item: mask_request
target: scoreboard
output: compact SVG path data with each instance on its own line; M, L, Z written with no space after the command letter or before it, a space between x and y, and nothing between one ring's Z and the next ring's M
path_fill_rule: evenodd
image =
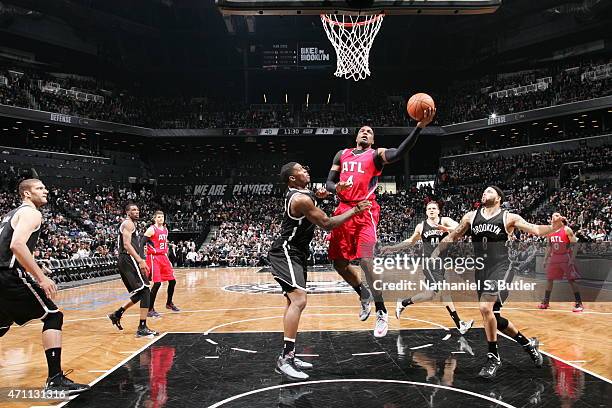
M310 69L322 69L331 67L333 63L331 59L333 49L330 43L299 42L291 41L285 41L255 45L253 49L250 67L273 70L278 69L301 69L305 70Z
M297 66L297 62L298 60L296 47L286 43L275 43L262 47L262 68L266 69L281 68L292 68Z
M227 128L222 131L225 136L297 136L320 135L353 135L357 133L358 128L354 127L328 127L324 128Z

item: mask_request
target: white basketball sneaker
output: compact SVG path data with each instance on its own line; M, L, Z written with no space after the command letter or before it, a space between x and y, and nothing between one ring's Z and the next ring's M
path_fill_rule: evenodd
M470 320L466 322L464 321L460 321L459 329L458 329L461 335L463 335L469 331L473 325L474 321L475 320Z
M384 337L388 331L388 314L381 310L376 312L376 322L374 330L374 336L378 338Z

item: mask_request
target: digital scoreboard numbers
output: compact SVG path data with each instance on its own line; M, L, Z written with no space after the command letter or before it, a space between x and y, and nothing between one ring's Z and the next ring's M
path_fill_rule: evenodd
M267 69L291 69L297 67L298 59L297 48L296 44L282 43L275 43L262 46L262 68Z

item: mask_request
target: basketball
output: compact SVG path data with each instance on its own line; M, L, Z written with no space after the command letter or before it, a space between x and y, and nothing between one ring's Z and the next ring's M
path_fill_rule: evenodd
M435 105L433 98L429 95L425 93L417 93L412 96L409 100L407 104L407 112L411 118L417 121L421 121L424 115L424 111L429 108L434 109Z

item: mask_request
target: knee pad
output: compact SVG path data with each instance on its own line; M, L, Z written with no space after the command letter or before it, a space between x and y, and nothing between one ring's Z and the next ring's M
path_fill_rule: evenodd
M148 309L150 305L150 301L151 293L149 288L145 287L144 289L140 291L141 295L140 300L140 308L144 308Z
M508 327L509 323L509 321L503 317L501 316L499 312L494 312L496 321L497 323L497 328L499 331L503 331L504 330Z
M61 330L63 325L63 314L60 310L56 312L50 313L43 320L43 332L50 329L55 330Z

